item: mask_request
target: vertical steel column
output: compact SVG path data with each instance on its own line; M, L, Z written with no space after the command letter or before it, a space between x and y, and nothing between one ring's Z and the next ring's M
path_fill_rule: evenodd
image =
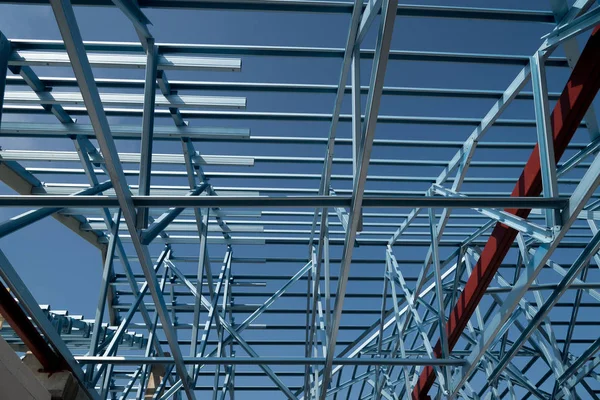
M449 358L449 347L448 338L446 332L446 325L445 310L441 272L439 257L439 250L438 243L439 241L437 224L433 208L429 208L428 210L431 241L432 257L432 261L434 268L435 284L436 292L435 296L437 301L438 309L438 325L441 347L441 354L444 359ZM450 374L450 367L446 366L441 368L443 374L446 382L449 382Z
M318 194L322 195L329 193L331 173L337 126L345 92L348 75L351 66L352 54L354 50L362 11L362 0L354 0L354 4L350 24L339 81L336 93L336 97L328 136L326 153L322 172L320 185ZM318 258L322 253L322 249L325 233L322 228L328 215L328 208L321 208L321 229L319 233L318 251L317 252ZM316 208L314 213L308 249L309 251L309 257L312 257L312 249L318 218L319 208Z
M542 183L542 193L544 197L552 198L558 196L558 189L556 165L552 137L549 106L545 64L545 57L540 54L540 52L536 52L534 56L530 57L531 74L537 130L537 141L539 149ZM546 223L548 227L553 228L560 223L558 210L546 209L544 211L546 215Z
M600 28L595 28L552 113L551 120L556 162L560 159L583 117L594 98L600 86ZM447 327L449 345L451 350L457 342L467 323L501 263L508 252L517 235L517 231L502 224L497 223L487 244L457 303L450 316ZM542 182L539 149L536 145L513 191L511 196L538 196L542 189ZM414 399L426 399L435 378L432 367L426 367L421 375L412 395ZM505 210L525 219L531 210L520 209ZM440 358L441 350L439 343L436 347L436 356Z
M351 71L351 83L352 105L352 142L353 140L352 154L353 170L352 168L353 184L357 176L360 155L362 151L363 142L362 127L361 93L360 78L360 43L356 43L352 56ZM358 231L362 231L363 220L361 211L360 215Z
M8 60L10 56L11 52L11 48L10 43L0 30L0 127L2 120L2 113L4 97L6 82L6 77L8 69Z
M348 228L345 236L336 299L334 307L327 354L322 376L323 382L319 400L325 400L331 377L333 367L332 363L336 348L337 337L341 320L343 306L354 244L356 237L369 163L371 155L385 74L389 57L392 36L396 15L397 5L396 1L384 1L382 8L382 19L378 37L365 113L365 121L362 129L363 133L363 148L353 190L353 196Z
M121 214L120 209L115 215L108 248L104 257L104 261L101 287L95 317L90 343L90 347L89 354L93 356L97 354L100 337L99 337L102 326L103 318L111 280L114 275L113 268L113 261L118 238L118 234ZM85 378L88 383L92 381L95 364L89 364L86 368Z
M145 356L148 357L152 354L153 347L152 344L154 342L156 335L156 331L158 323L158 313L155 313L151 327L149 327L148 340L145 352ZM151 372L151 366L147 364L142 366L138 391L136 399L141 400L144 395L147 385L146 381L148 376ZM169 269L167 264L164 269L163 275L161 279L160 285L160 289L164 295L167 280L169 275ZM165 374L164 380L167 380L169 375Z
M199 230L200 239L199 254L199 258L197 270L197 291L201 293L205 275L212 274L208 257L207 248L207 241L209 218L209 208L205 208L203 215L198 208L194 210ZM191 357L197 357L198 334L200 323L200 313L201 309L200 300L195 297L192 325L190 352ZM216 296L214 292L212 276L209 279L207 275L207 283L211 300ZM198 377L198 366L192 365L190 371L194 385L197 381Z
M145 77L144 96L140 158L139 189L138 188L139 195L150 195L151 171L154 123L154 117L156 93L157 72L158 58L158 47L154 45L154 39L151 38L147 40L148 44ZM136 223L138 229L145 229L148 225L149 208L141 208L137 210L137 219Z

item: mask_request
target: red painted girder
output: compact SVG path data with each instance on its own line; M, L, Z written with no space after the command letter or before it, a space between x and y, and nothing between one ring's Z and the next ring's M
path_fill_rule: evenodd
M556 163L560 159L595 97L600 87L600 27L597 27L591 35L551 115L551 123ZM481 254L479 259L460 296L456 305L452 311L446 327L450 349L453 349L503 260L510 249L519 232L501 223L497 223ZM515 197L530 196L539 196L542 190L542 184L539 149L536 144L511 195ZM428 393L435 380L433 367L426 367L422 372L412 394L413 400L422 400L429 399ZM530 209L506 209L506 211L523 218L528 218ZM436 357L441 357L441 345L439 340L434 350Z

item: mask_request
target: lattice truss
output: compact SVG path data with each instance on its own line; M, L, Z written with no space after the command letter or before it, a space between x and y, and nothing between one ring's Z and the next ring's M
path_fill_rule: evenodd
M0 238L51 216L101 251L102 282L87 282L90 297L98 298L94 319L86 319L39 305L17 272L19 260L0 252L2 335L19 352L29 349L49 372L70 369L93 399L256 398L256 391L271 398L309 399L540 398L598 398L600 274L599 235L600 133L593 103L600 84L600 9L593 0L549 0L549 10L534 11L464 7L403 5L387 0L361 2L259 0L173 0L49 0L63 41L8 39L0 33L0 135L11 140L0 149L1 206L32 209L0 224ZM192 13L214 12L316 15L346 18L347 40L340 48L161 43L154 35L161 23L148 17L168 12L181 7ZM392 42L394 26L409 18L433 25L446 18L462 24L500 24L507 32L517 26L534 25L544 33L527 55L402 50ZM450 74L450 66L484 74L492 67L510 71L506 89L387 85L410 63ZM84 42L72 5L116 7L130 20L140 42ZM256 60L275 64L281 59L297 64L292 76L306 65L333 60L337 76L325 84L241 81L235 73ZM313 102L322 112L269 111L251 102L273 104L295 96ZM99 78L105 68L124 72L125 79ZM131 79L130 69L141 69L144 79ZM422 115L403 112L413 101ZM448 117L450 107L462 115Z

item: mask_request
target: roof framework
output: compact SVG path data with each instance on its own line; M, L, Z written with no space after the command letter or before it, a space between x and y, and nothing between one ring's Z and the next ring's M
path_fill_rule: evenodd
M156 364L164 365L165 375L152 398L197 398L212 392L213 399L253 398L253 391L289 399L512 398L598 398L599 324L594 314L600 302L599 235L600 131L592 103L600 85L600 8L592 0L551 0L549 11L405 5L389 1L269 1L49 0L62 40L26 40L0 35L0 136L30 140L40 148L0 149L0 180L17 194L0 195L0 206L32 209L0 224L1 238L51 216L100 250L102 274L95 317L89 320L39 305L17 272L19 260L0 255L0 312L10 325L0 325L0 332L18 351L31 350L48 371L69 368L93 398L141 399ZM339 14L348 16L346 46L338 48L163 43L153 36L148 9L171 9ZM495 21L499 23L541 24L547 33L529 55L398 50L392 44L394 25L403 18ZM506 66L516 71L506 89L388 85L386 79L402 61L429 65ZM241 70L246 59L336 60L340 79L326 84L243 81L228 77ZM84 42L72 6L80 6L118 7L133 25L140 42ZM328 108L316 112L252 110L252 98L306 95ZM441 101L421 115L387 114L398 99ZM479 117L446 116L442 101L486 105ZM405 126L459 132L445 140L404 135ZM508 107L528 109L533 118L506 118ZM122 72L126 78L95 77L107 67ZM43 69L56 67L70 72L46 76ZM144 69L144 79L130 78L130 69ZM249 128L254 122L270 128L264 134ZM211 70L222 80L196 79ZM72 150L56 150L57 143L70 143ZM43 1L26 0L19 4L47 4ZM132 142L139 151L122 151ZM375 46L366 46L370 34Z

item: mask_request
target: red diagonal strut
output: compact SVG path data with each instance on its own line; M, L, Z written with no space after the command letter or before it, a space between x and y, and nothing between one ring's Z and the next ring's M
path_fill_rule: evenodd
M600 27L597 27L591 35L551 115L551 123L556 163L560 159L600 88ZM449 318L446 328L450 350L455 346L501 263L507 254L517 235L517 231L502 224L497 223L461 295ZM542 190L542 183L539 150L537 144L532 152L522 173L511 195L515 197L528 196L539 196ZM435 380L433 367L425 367L412 394L413 400L422 400L429 399L428 393ZM530 209L507 209L506 211L523 218L528 218ZM434 350L436 357L441 357L441 345L439 340Z

